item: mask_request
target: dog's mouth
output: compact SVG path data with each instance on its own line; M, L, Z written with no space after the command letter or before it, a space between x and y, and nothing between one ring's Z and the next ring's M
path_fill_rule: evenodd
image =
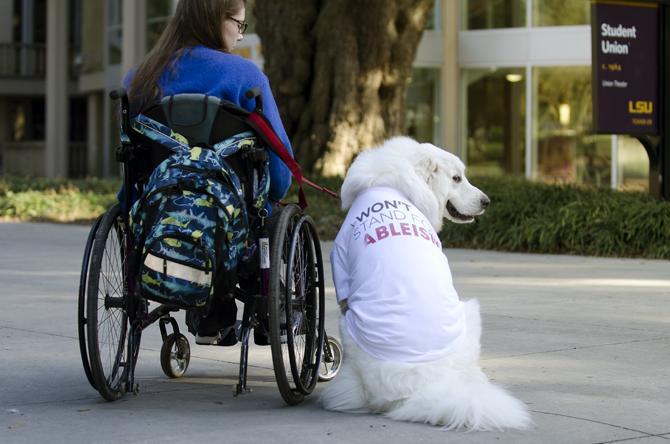
M474 221L474 216L462 214L456 209L450 201L447 201L446 208L453 221L454 220L460 222L466 223Z

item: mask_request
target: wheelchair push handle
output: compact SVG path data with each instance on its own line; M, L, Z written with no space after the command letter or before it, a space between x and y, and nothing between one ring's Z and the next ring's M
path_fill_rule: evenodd
M109 97L113 100L117 100L121 99L121 121L122 129L124 133L128 134L130 127L130 120L129 101L128 97L127 92L124 88L120 88L114 90L109 93Z
M263 107L263 101L261 91L257 86L246 91L245 95L247 99L255 99L255 111L262 113Z

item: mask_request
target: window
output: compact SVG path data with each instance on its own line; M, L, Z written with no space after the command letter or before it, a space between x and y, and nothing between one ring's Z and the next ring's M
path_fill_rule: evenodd
M461 28L465 30L470 30L500 28L521 27L526 26L526 0L462 0L462 5L463 16Z
M46 43L46 0L35 0L30 3L19 0L13 0L13 6L4 6L4 9L8 7L13 11L11 36L14 42L35 43ZM29 34L24 35L25 29L31 30Z
M46 29L47 11L46 0L35 0L33 6L33 43L46 43Z
M583 0L533 0L533 26L555 26L578 25L590 24L590 2Z
M87 134L87 123L88 119L87 110L87 102L85 98L81 97L71 97L69 105L69 141L85 142Z
M408 86L406 98L405 117L405 131L407 135L416 139L421 142L427 142L440 145L439 122L439 69L435 68L415 68L412 73L411 82Z
M503 69L467 69L462 73L466 87L465 96L465 144L467 164L470 174L481 174L492 175L513 174L520 175L524 174L525 130L525 99L526 81L524 68L507 68Z
M71 74L76 76L80 74L83 66L82 25L83 18L82 13L82 0L71 0L69 13L70 15L69 20L70 24L69 31L69 42L71 54Z
M23 9L21 0L14 0L13 4L12 31L12 42L22 42L22 15Z
M148 0L146 5L147 11L147 21L146 44L146 48L150 49L155 45L164 29L173 11L172 2L168 0Z
M534 178L551 183L571 183L586 184L602 187L609 187L611 174L611 137L606 135L592 135L591 68L586 65L576 67L542 67L533 69L534 108L533 123L533 148L535 163Z
M441 0L435 0L434 4L430 11L425 28L427 30L441 30L441 25L440 21L441 19Z
M9 102L9 108L11 140L16 142L40 140L45 140L45 102L44 98L30 98L24 99L13 100Z
M117 65L121 63L122 47L122 0L107 0L107 41L108 59L107 63L110 65Z

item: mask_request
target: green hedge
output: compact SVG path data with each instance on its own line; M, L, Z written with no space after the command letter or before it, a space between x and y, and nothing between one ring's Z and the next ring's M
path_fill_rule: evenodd
M0 177L0 219L7 220L21 220L67 222L81 222L85 223L93 220L114 202L120 185L120 179L95 179L65 180L34 178L10 177Z
M670 203L658 201L642 193L626 193L607 190L586 189L573 186L556 186L540 184L512 178L482 178L471 178L471 181L491 197L492 203L487 212L473 223L461 225L447 222L440 234L445 247L457 247L540 253L561 253L621 257L640 257L670 259ZM15 220L38 220L68 222L93 220L115 201L120 180L106 180L94 179L61 181L55 180L0 177L0 218ZM333 239L346 214L339 208L339 201L306 186L306 192L309 203L308 213L314 218L322 239ZM341 179L313 178L316 182L339 192ZM296 187L293 186L286 201L297 201Z
M520 179L500 178L480 178L472 181L490 196L492 203L487 212L472 224L464 225L446 224L441 234L444 245L452 247L462 247L538 253L562 253L604 256L661 258L670 259L670 203L657 201L646 194L580 188L573 186L556 186L533 183Z
M604 189L587 189L574 186L547 185L509 177L499 178L472 178L471 182L488 194L492 201L490 208L472 224L455 224L446 222L440 236L445 247L454 247L541 253L560 253L620 257L638 257L670 259L670 203L658 201L643 193L620 192ZM315 218L322 239L333 239L345 215L339 208L339 202L319 192L308 191L309 212ZM341 179L318 179L319 183L339 191Z

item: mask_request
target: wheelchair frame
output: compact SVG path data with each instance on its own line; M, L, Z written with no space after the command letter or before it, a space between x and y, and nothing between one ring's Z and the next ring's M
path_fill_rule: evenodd
M312 392L317 382L332 379L340 368L343 350L335 338L327 338L324 323L324 274L320 244L313 220L294 204L288 204L276 216L273 232L268 235L265 214L254 215L255 224L250 226L249 238L257 244L262 256L256 273L234 287L232 295L245 304L237 340L241 343L238 382L235 388L235 396L251 391L247 385L249 338L252 329L258 329L269 335L275 378L282 397L288 405L298 404ZM142 331L158 320L163 344L161 351L161 367L168 377L180 377L186 372L190 357L190 347L171 312L179 311L179 307L162 304L150 311L148 301L138 291L134 275L128 264L127 254L133 247L128 221L133 186L131 174L133 155L147 143L140 138L131 125L128 98L123 89L111 93L112 99L121 99L121 127L126 137L117 151L117 158L123 165L125 213L117 202L93 224L86 243L79 286L78 323L80 350L83 366L89 383L108 401L120 399L128 390L137 394L139 387L135 379L135 368L139 354ZM225 112L247 125L247 115L262 116L262 99L256 90L247 94L256 100L256 109L251 113L221 102ZM255 132L266 144L277 135ZM113 325L102 324L109 320Z

